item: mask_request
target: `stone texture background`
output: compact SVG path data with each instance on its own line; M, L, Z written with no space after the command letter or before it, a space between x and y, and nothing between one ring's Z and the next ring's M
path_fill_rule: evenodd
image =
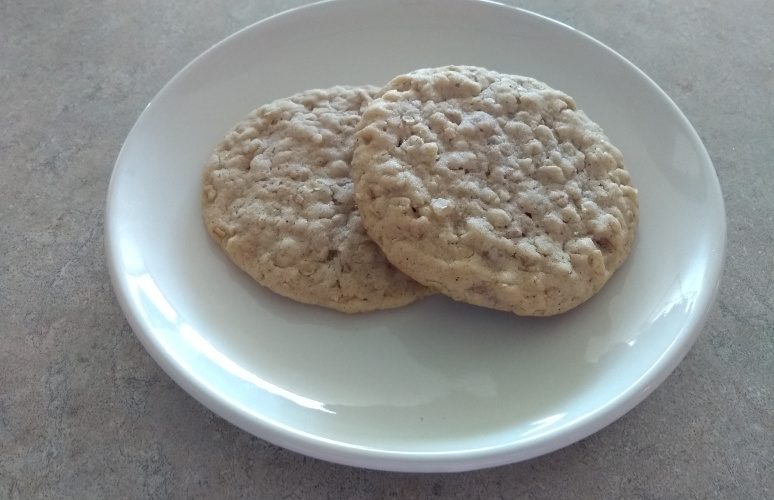
M121 143L148 100L189 60L230 33L271 14L305 3L298 0L182 0L0 1L0 498L386 498L774 498L774 251L774 2L767 0L697 0L677 1L570 0L513 2L579 28L616 49L656 80L685 112L703 138L715 164L724 191L729 225L726 271L718 302L703 335L679 368L651 397L613 425L573 446L528 462L471 473L416 475L361 470L318 461L270 445L224 422L179 389L153 362L130 331L111 291L103 250L103 206L110 173Z

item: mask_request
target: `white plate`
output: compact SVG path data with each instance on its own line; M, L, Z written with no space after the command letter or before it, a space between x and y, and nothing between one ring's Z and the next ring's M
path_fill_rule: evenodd
M244 29L203 53L170 81L143 112L125 142L112 176L107 205L107 252L115 290L132 327L152 356L186 391L229 421L271 442L318 458L370 468L411 471L450 471L474 469L527 459L563 447L606 426L646 397L679 363L698 335L718 286L724 248L725 218L720 190L710 159L691 125L671 100L648 77L612 50L574 29L541 16L496 4L464 0L402 1L394 2L333 1L290 11ZM280 298L257 285L232 265L206 234L200 218L200 175L211 149L234 123L259 104L309 88L346 84L382 83L414 68L454 63L479 65L504 72L533 76L571 94L622 150L640 195L642 221L631 258L596 297L568 314L548 319L525 319L435 297L398 310L350 316Z

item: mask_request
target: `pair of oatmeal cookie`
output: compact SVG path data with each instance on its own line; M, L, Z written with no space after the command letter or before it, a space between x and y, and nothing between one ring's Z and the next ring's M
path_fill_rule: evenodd
M629 255L638 219L637 195L619 153L599 127L578 110L572 98L536 80L466 65L419 70L395 78L385 87L342 87L304 92L258 108L232 130L214 152L206 167L203 198L204 225L233 261L258 282L287 297L349 313L402 306L437 290L458 300L524 315L550 316L571 309L595 294Z

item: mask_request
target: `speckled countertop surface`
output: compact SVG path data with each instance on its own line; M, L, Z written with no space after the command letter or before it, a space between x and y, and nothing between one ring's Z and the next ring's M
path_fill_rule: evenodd
M132 334L111 291L103 249L103 209L109 176L121 143L148 100L188 61L232 31L305 1L194 0L188 1L0 1L0 498L429 498L774 498L774 175L774 3L767 0L704 0L672 1L572 0L511 2L575 26L613 47L649 74L677 102L698 130L715 164L727 203L729 248L719 300L699 341L674 373L646 401L606 429L570 447L527 462L473 473L416 475L366 471L314 460L273 446L230 425L193 400L161 371Z

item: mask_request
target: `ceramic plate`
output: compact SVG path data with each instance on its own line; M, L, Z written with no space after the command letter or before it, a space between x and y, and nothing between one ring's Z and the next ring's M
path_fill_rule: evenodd
M271 442L321 459L370 468L410 471L454 471L480 468L527 459L566 446L606 426L645 398L676 367L698 335L717 289L724 249L725 219L720 190L710 159L691 125L671 100L640 70L601 43L567 26L532 13L491 3L462 0L399 1L395 2L332 1L290 11L246 28L203 53L169 82L145 109L127 138L114 169L107 202L107 252L116 293L134 331L157 362L190 394L232 423ZM201 170L211 150L230 127L256 106L305 89L343 84L383 84L396 75L419 67L472 63L502 72L533 76L569 93L623 152L641 201L641 224L631 257L597 296L570 313L547 319L527 319L434 297L397 310L350 316L284 299L255 284L226 258L205 232L200 215Z

